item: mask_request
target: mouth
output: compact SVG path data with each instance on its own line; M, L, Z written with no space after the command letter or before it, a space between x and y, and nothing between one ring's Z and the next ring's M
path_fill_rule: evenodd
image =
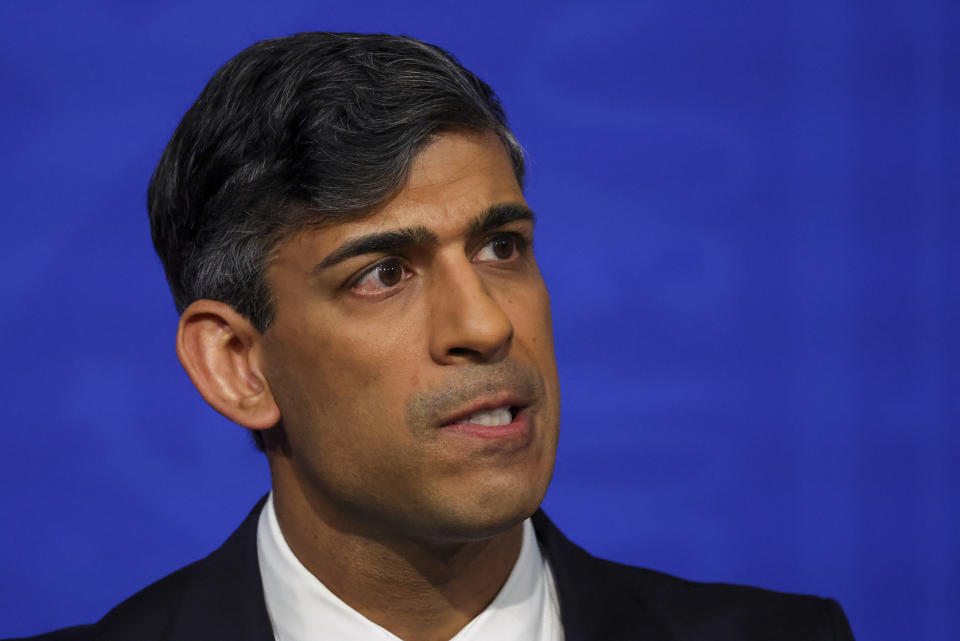
M536 369L508 359L495 365L465 368L454 373L439 385L427 387L416 392L407 402L407 423L426 440L442 436L450 447L477 452L476 448L490 452L518 451L534 441L537 434L537 418L545 397L543 378Z
M485 402L478 403L463 411L459 412L453 417L444 421L440 430L466 436L487 439L502 439L520 436L529 431L529 412L527 406L513 400Z

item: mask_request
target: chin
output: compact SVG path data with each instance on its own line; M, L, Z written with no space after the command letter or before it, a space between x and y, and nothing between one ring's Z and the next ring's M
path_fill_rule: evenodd
M435 505L433 523L427 527L433 531L435 538L451 541L475 541L490 538L507 531L529 518L539 507L545 494L548 481L536 481L500 478L495 482L475 484L465 493L448 495L442 506Z

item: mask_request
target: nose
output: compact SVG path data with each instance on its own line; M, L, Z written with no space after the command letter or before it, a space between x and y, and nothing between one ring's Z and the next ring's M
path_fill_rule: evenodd
M496 362L503 359L508 354L514 331L510 318L476 270L472 262L460 260L457 264L445 266L435 280L431 289L430 332L430 348L433 361L442 364Z

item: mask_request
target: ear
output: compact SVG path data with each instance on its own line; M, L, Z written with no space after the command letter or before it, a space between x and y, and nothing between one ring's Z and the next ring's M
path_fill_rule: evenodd
M193 302L181 315L177 337L177 355L183 367L202 396L217 411L238 424L250 429L261 430L271 428L279 422L281 415L263 371L260 343L261 335L247 319L222 302L203 299Z

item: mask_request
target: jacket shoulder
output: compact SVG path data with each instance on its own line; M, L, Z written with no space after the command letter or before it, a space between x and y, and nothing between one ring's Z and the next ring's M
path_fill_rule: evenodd
M273 639L272 632L262 593L256 544L257 520L266 499L265 495L251 511L237 530L216 550L206 557L182 568L141 590L112 609L98 623L55 631L44 635L14 641L202 641L214 638L227 638L239 641L257 641Z
M629 641L640 638L661 641L756 641L770 639L785 641L852 641L853 637L840 607L833 600L723 583L704 583L687 580L656 571L598 559L567 539L540 510L532 517L538 538L552 569L560 603L560 611L568 641L604 640Z
M168 638L167 632L181 603L186 586L190 583L205 559L184 567L142 589L115 606L97 623L66 628L27 638L13 639L9 641L105 641L137 639L144 641L151 641Z
M724 630L730 639L780 639L853 641L852 633L841 607L832 599L727 583L710 583L691 581L653 570L597 559L600 570L610 581L629 591L667 630L684 630L682 638L702 639L715 637L717 631Z

